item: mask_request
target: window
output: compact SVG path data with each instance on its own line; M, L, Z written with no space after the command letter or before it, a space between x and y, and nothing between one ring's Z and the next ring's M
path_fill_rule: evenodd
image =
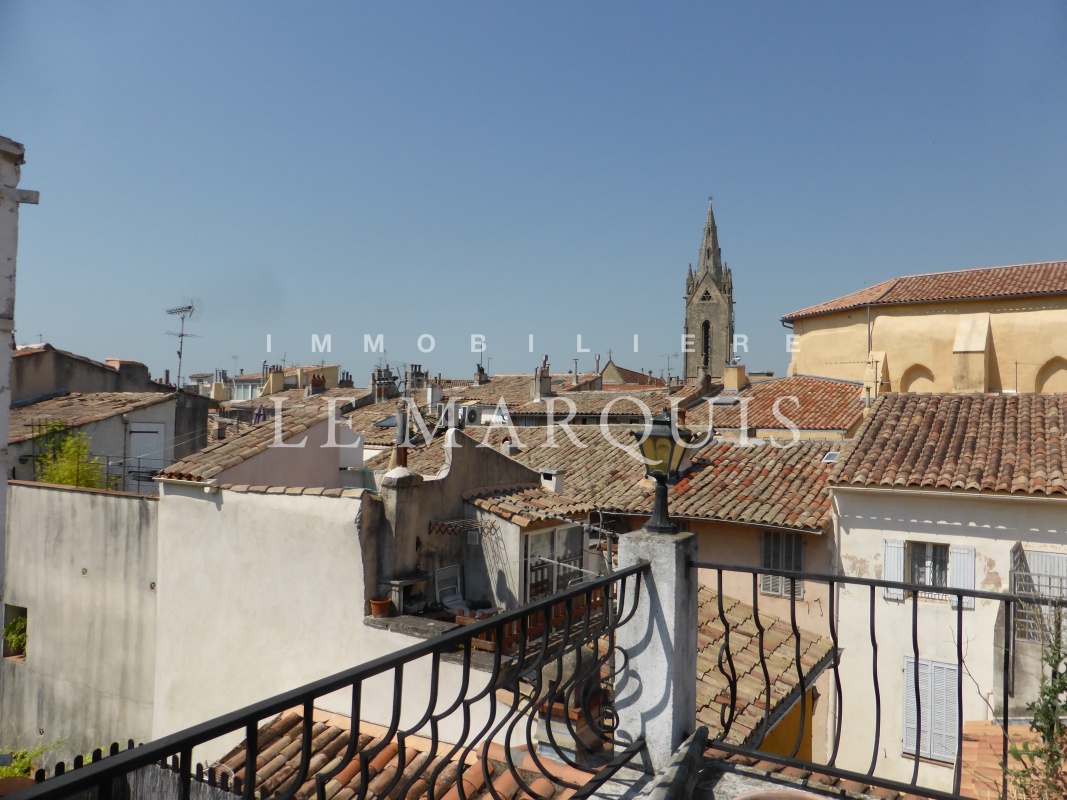
M922 584L933 587L948 587L948 575L949 549L948 545L923 542L907 542L908 583Z
M1058 607L1043 601L1067 598L1067 553L1024 550L1019 543L1012 550L1011 588L1022 600L1016 607L1014 627L1017 639L1032 641L1046 641L1059 625L1061 637L1067 632L1067 619L1063 612L1058 612Z
M28 617L27 608L4 604L4 613L2 635L2 657L20 661L25 660L28 637Z
M955 664L918 660L918 699L915 692L916 662L912 657L905 657L903 696L904 700L904 722L903 753L916 755L916 733L919 732L918 756L951 763L955 761L958 744L957 735L959 709L957 703L958 668ZM921 712L917 717L916 708Z
M586 579L584 569L584 534L580 526L531 533L527 538L527 603L566 589Z
M801 534L768 531L763 533L762 542L762 566L766 569L786 570L799 572L803 570L803 561L804 543ZM774 596L803 598L803 582L778 575L761 575L761 594Z
M706 368L710 366L711 350L711 327L708 321L702 322L702 365Z
M883 580L942 588L975 589L975 552L973 547L916 541L884 540ZM957 597L949 593L933 592L920 592L920 597L947 600L955 607ZM910 593L903 589L886 587L883 594L887 599L902 600ZM974 608L974 597L964 597L964 608Z

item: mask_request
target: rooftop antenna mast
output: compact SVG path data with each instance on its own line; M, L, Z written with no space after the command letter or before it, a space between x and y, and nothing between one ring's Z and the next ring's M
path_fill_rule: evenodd
M191 318L197 310L196 306L194 302L187 302L186 304L176 307L165 309L168 315L179 317L181 321L180 332L172 332L168 331L167 335L176 336L179 340L179 347L177 351L178 359L178 371L176 385L179 389L181 388L182 368L184 341L185 338L203 338L197 335L184 332L185 323L187 318Z

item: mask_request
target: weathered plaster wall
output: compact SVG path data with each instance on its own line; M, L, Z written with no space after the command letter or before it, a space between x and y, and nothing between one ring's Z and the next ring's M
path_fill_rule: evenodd
M882 307L871 309L871 350L885 352L891 391L954 391L954 376L959 374L968 390L974 390L978 374L983 372L987 390L1053 391L1067 379L1067 363L1057 364L1067 353L1067 297L1046 297ZM789 374L805 374L850 380L867 379L868 331L866 307L797 321L793 330L797 338ZM985 360L969 355L961 359L953 353L962 317L987 314L989 322L989 345ZM903 386L906 372L917 365L932 373L932 382Z
M992 592L1008 592L1012 547L1020 541L1026 549L1067 553L1067 502L944 492L834 489L833 493L842 574L879 579L883 577L883 544L886 539L963 545L975 547L975 588ZM909 781L914 762L901 756L904 697L904 656L912 654L912 600L890 600L878 589L874 600L878 642L878 670L882 704L881 760L886 776ZM854 714L848 698L873 697L869 589L842 586L839 599L843 687L845 706L840 765L865 769L870 760L873 737L872 714ZM977 600L974 608L963 611L964 681L964 721L987 720L1000 705L1000 674L1003 652L999 631L1001 603L991 600ZM956 663L957 613L946 600L919 598L918 648L921 659ZM920 767L920 783L937 788L951 788L952 767L926 762ZM1017 691L1011 705L1021 707L1028 698L1020 697L1020 689L1037 666L1021 652L1017 664Z
M189 487L163 484L160 511L157 661L165 665L156 682L153 736L161 736L364 661L361 638L364 601L359 543L355 520L359 499L251 494L223 490L209 495L200 486Z
M343 476L340 470L342 448L325 446L329 440L330 420L325 420L283 442L281 446L273 445L251 458L216 475L214 479L218 484L339 488L343 486ZM334 441L340 444L355 444L356 436L347 425L337 425ZM261 424L274 425L274 420Z
M4 586L4 603L27 608L28 634L26 662L0 661L0 742L29 747L65 740L63 747L47 756L52 761L125 739L147 740L151 733L155 665L157 501L151 498L96 491L54 488L31 483L10 485L7 555L11 567Z
M222 490L210 495L202 487L166 483L160 503L160 565L156 662L162 666L156 679L153 736L161 736L396 651L417 641L407 636L364 626L364 576L356 513L363 521L367 495L334 497L254 494ZM403 721L414 721L424 712L431 685L428 658L405 667L403 689ZM391 672L364 685L360 717L366 721L387 725L392 709ZM462 685L457 665L442 664L439 708L454 700ZM338 692L316 703L317 708L351 714L351 693ZM224 737L197 752L197 759L218 757L241 736ZM440 729L445 740L458 735L461 721L453 717ZM470 686L480 688L485 678L475 675ZM484 719L485 708L474 713L475 724Z
M471 599L487 599L499 608L512 609L524 603L524 532L517 524L499 518L486 511L467 505L468 518L484 520L495 525L495 531L489 533L483 532L477 546L464 544L463 552L466 598Z
M147 366L138 362L125 361L119 362L117 367L112 367L82 356L46 348L43 352L25 353L14 358L12 365L12 378L13 402L39 397L57 392L143 392L152 391L171 392L174 388L151 380Z

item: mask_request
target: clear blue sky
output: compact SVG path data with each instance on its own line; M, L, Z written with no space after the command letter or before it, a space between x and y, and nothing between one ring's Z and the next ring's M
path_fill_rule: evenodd
M581 355L581 369L612 347L622 365L659 371L679 348L686 266L696 260L708 196L713 195L724 257L734 271L737 329L750 336L749 368L784 371L787 361L780 315L897 275L1067 258L1067 3L519 3L43 2L1 0L0 19L0 132L27 145L23 187L41 191L41 205L22 209L16 325L18 343L45 341L92 356L145 360L156 374L176 367L174 324L162 311L189 296L202 298L203 312L187 345L184 373L239 366L256 372L261 361L340 362L364 386L377 356L363 353L363 333L382 333L391 362L417 362L456 378L473 372L470 334L486 334L491 372L530 372L545 352L557 371L570 369L579 333L593 353ZM312 354L311 335L332 333L333 353ZM422 332L437 338L434 354L415 349Z

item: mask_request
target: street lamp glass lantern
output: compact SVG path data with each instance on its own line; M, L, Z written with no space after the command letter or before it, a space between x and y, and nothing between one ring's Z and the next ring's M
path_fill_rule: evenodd
M646 476L657 477L655 473L661 473L665 479L677 478L680 465L685 454L686 444L693 438L689 431L679 426L673 429L669 415L661 414L653 418L651 426L646 437L639 443L640 451L646 462Z

